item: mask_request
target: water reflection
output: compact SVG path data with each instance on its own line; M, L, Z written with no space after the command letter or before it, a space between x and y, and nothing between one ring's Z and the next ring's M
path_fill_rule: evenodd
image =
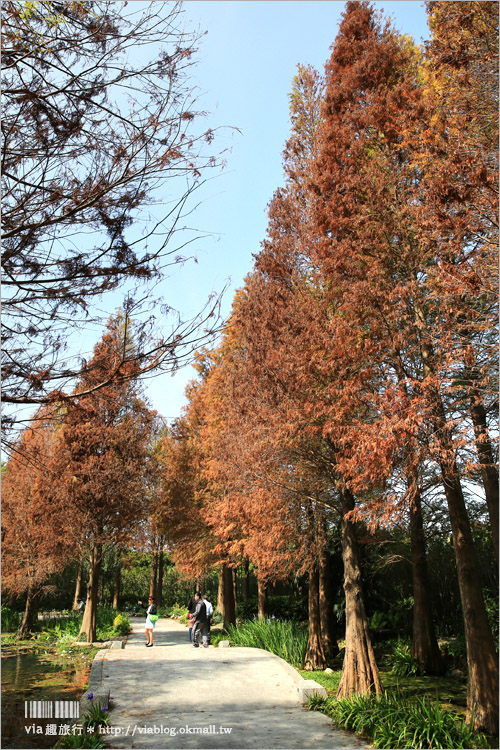
M46 723L57 723L48 719L33 719L25 718L25 701L36 700L44 701L63 700L78 700L83 693L88 682L90 668L89 659L78 654L68 662L55 661L45 654L22 653L10 656L2 656L2 748L53 748L59 737L45 735ZM44 735L28 735L24 727L34 724L43 727Z

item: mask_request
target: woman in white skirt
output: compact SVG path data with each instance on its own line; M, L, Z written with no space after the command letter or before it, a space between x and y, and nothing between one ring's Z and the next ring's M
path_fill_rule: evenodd
M156 615L157 610L154 601L154 597L149 597L148 602L148 606L146 612L145 632L146 636L146 647L153 647L153 633L155 626L155 622L150 619L150 615ZM140 601L137 603L142 606L142 602Z

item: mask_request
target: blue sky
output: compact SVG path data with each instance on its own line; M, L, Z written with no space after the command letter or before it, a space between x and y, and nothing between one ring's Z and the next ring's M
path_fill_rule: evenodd
M224 315L230 311L234 290L242 286L244 277L252 269L252 253L257 253L267 227L266 207L276 188L282 184L281 152L289 133L288 96L298 63L311 64L322 72L335 38L345 3L336 1L292 0L186 0L184 7L187 28L198 27L209 32L202 38L192 79L199 88L199 107L208 112L207 126L233 126L241 132L232 131L230 127L220 132L215 145L220 149L227 149L225 169L203 186L198 197L202 201L190 218L190 225L210 235L192 245L199 263L189 263L162 284L161 289L167 301L184 314L195 313L212 291L219 291L228 284L223 303ZM146 382L146 391L155 408L168 420L177 417L185 401L183 389L196 372L187 366L174 376L162 375ZM374 2L375 6L391 16L397 30L412 36L418 44L429 37L423 3L409 0L405 2Z

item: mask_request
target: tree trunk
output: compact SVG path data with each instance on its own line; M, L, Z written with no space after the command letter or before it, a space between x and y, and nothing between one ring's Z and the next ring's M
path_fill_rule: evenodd
M449 512L452 531L463 614L464 618L468 668L467 713L467 721L473 720L476 729L494 735L498 734L498 665L496 651L484 601L467 510L454 458L450 451L450 464L441 461L441 471Z
M323 647L327 659L332 659L339 653L339 649L337 641L337 631L336 622L331 600L331 587L330 578L329 555L326 545L326 530L323 518L322 531L324 535L323 546L319 556L319 603L321 630L321 635Z
M258 584L258 619L264 620L266 616L267 604L267 585L263 582L259 576L258 576L257 580Z
M219 567L218 591L217 602L217 609L219 614L224 618L224 565L221 564Z
M304 665L304 669L308 671L323 670L327 667L327 662L321 638L321 624L319 598L319 575L318 564L316 561L311 564L309 571L308 612L308 639Z
M158 576L157 585L156 602L158 607L163 606L163 588L164 566L164 552L163 548L164 542L164 538L160 536L160 542L158 554Z
M121 559L118 562L118 567L115 573L114 582L113 601L112 608L116 610L119 608L119 602L121 583Z
M157 583L158 559L158 551L157 540L156 536L153 536L152 543L152 555L150 575L150 580L149 597L155 597L156 593Z
M39 595L38 592L34 591L31 585L28 587L26 604L22 620L17 633L16 638L22 640L27 639L32 633L34 629L34 621L37 616Z
M478 391L471 396L471 412L474 430L476 449L478 454L484 491L489 514L493 541L498 563L499 557L499 481L498 470L494 460L492 447L488 431L486 411Z
M413 633L411 653L413 657L422 667L427 674L434 675L442 675L446 668L438 644L434 628L427 566L420 493L416 491L414 501L410 507L410 528L414 603L413 608Z
M243 599L245 602L248 601L250 594L249 595L250 583L250 574L249 570L250 562L248 557L245 557L244 562L244 571L243 594Z
M83 634L89 644L96 640L96 620L98 601L98 593L99 579L102 562L102 544L96 544L93 546L89 568L89 577L87 585L87 597L85 609L78 638Z
M342 506L342 551L344 567L344 586L346 606L346 642L341 681L337 693L337 698L366 693L382 694L382 687L371 641L367 620L361 582L361 571L357 538L354 524L345 518L346 514L354 508L354 498L348 490L343 490L341 494Z
M235 609L237 606L238 599L237 580L237 568L232 568L232 573L233 591L234 603Z
M232 569L228 565L224 564L223 567L223 587L224 609L224 629L228 630L229 625L236 625L235 606Z
M435 385L428 387L428 401L432 408L434 438L439 451L439 464L450 517L465 630L468 668L467 721L473 720L475 729L494 735L498 733L499 686L498 665L496 652L482 592L481 582L477 565L470 524L455 457L455 446L439 388ZM423 364L423 374L431 383L436 381L434 355L424 310L415 304L416 324L422 336L420 344Z
M78 605L81 598L81 586L82 582L83 570L82 560L80 559L78 563L77 573L75 585L75 591L73 605L73 610L78 610Z

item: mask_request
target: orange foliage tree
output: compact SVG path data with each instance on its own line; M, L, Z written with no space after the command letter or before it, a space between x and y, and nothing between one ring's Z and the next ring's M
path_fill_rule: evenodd
M33 628L39 595L44 591L51 590L50 577L59 572L73 559L74 540L67 528L68 508L53 491L53 476L49 469L57 441L56 435L57 427L40 408L31 425L22 434L8 462L2 482L2 589L13 595L26 595L26 604L23 618L18 633L18 638L26 638Z
M326 71L327 83L320 151L313 185L320 242L313 249L329 292L335 336L344 342L344 394L355 388L359 416L344 425L339 464L353 491L377 488L403 460L407 489L399 499L399 506L417 498L415 466L409 446L419 445L440 473L453 533L469 657L469 717L474 713L476 725L494 732L497 719L494 697L498 678L492 638L483 601L460 474L467 468L462 458L470 442L470 423L458 412L456 375L463 359L456 345L455 323L457 296L448 271L453 264L456 280L477 266L481 274L483 252L469 253L468 236L435 237L424 224L426 172L422 173L420 153L426 149L425 138L432 125L431 99L426 99L418 57L409 41L397 36L388 25L382 27L368 3L349 3ZM374 494L378 501L364 505L366 518L388 522L396 509L394 499L387 492ZM330 420L324 429L338 433L338 419ZM460 301L466 312L472 311L466 296ZM441 180L447 180L442 163Z
M104 544L123 546L137 530L150 511L145 490L145 480L155 415L141 397L129 369L138 366L132 361L124 369L122 381L116 372L117 363L123 361L123 351L133 347L133 338L119 315L109 321L108 328L100 342L95 347L90 366L83 370L74 398L68 403L62 426L58 434L58 444L50 465L58 495L66 500L71 509L66 518L67 525L77 542L78 558L87 557L89 573L87 588L87 601L80 632L91 642L96 638L96 619L98 588Z

